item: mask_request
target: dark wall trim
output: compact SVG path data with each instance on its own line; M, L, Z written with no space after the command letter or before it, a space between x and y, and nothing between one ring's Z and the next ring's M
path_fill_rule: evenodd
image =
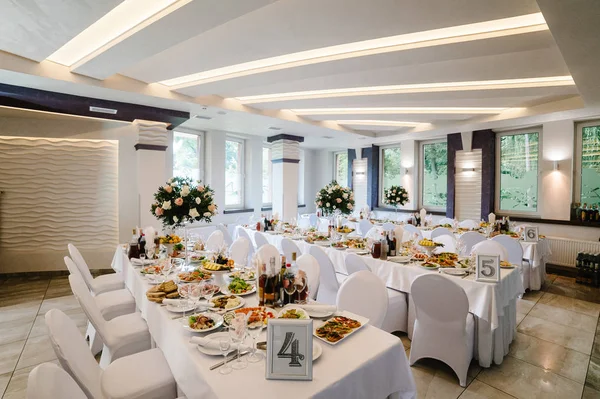
M225 210L224 209L223 214L230 214L245 213L249 213L254 212L254 209L228 209L230 210Z
M362 157L367 159L367 203L371 209L373 209L378 206L379 192L379 146L373 145L371 147L362 149Z
M348 163L347 167L348 181L348 185L350 189L353 189L353 161L357 158L355 149L348 149L347 152L347 159Z
M596 224L579 221L562 220L550 219L543 219L522 217L509 215L497 215L497 219L502 217L509 216L511 221L525 222L529 223L550 224L571 226L578 227L585 227L599 229L599 236L600 234L600 224L596 222Z
M160 151L165 151L169 147L167 146L148 144L138 143L133 147L137 150L141 150Z
M171 130L190 118L189 112L180 111L134 104L61 93L5 84L0 84L0 106L8 106L17 108L58 113L63 114L107 119L112 120L131 122L137 119L169 123L168 129ZM113 115L89 111L90 106L112 109L116 109L117 113Z
M272 211L272 207L261 207L261 211ZM304 204L300 205L297 205L297 208L303 208L307 206Z
M267 143L272 143L279 140L286 140L295 141L300 142L298 143L304 142L304 137L286 134L278 134L280 135L271 136L267 138Z
M456 151L462 150L462 142L460 133L456 133L447 135L447 197L446 216L450 218L454 218L455 214L455 169Z
M272 164L281 163L293 163L297 164L301 161L299 159L281 158L279 159L274 159L272 160Z

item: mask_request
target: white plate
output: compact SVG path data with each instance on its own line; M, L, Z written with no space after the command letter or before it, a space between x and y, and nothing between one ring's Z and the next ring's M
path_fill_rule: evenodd
M274 235L278 235L282 234L280 232L272 231L269 230L269 231L264 232L267 234Z
M252 272L254 275L251 279L248 274L248 273L241 271L233 271L235 272L230 272L227 277L231 279L232 279L235 277L231 275L235 273L239 273L241 278L246 281L252 281L256 280L256 273Z
M244 293L237 293L235 294L231 293L227 287L223 287L221 288L221 292L226 295L246 296L252 294L256 292L256 285L252 284L252 288L251 290Z
M318 241L314 242L315 245L322 246L330 246L331 242L330 240L326 240L322 241Z
M177 313L181 313L188 312L195 310L197 306L189 305L185 307L170 305L172 304L168 304L167 306L166 304L166 309L171 312Z
M293 306L287 306L280 310L279 315L278 313L277 318L282 318L282 315L287 311L292 309L301 314L301 317L298 319L303 319L305 320L310 318L308 312L301 308Z
M461 268L442 268L441 271L446 274L456 276L463 276L467 274L467 269Z
M130 262L134 267L149 266L158 263L158 260L155 260L145 259L142 265L142 261L138 258L132 258L131 257Z
M335 316L343 316L359 321L361 324L361 326L353 330L337 342L330 342L323 338L317 336L316 331L317 329L326 323L329 319L321 321L313 321L313 335L318 339L331 345L336 345L344 341L361 329L369 323L369 319L361 316L350 313L350 312L343 311L341 312L336 312Z
M440 269L439 265L435 267L427 267L420 264L419 263L419 267L423 268L422 269L434 271Z
M349 252L354 253L363 252L367 250L364 248L360 249L362 248L352 248L348 247L347 250Z
M325 312L321 311L316 311L310 310L312 311L306 310L305 310L311 318L328 318L334 314L336 312L330 311Z
M198 345L197 344L197 349L202 353L211 356L223 356L222 352L218 349L214 349L208 348ZM219 339L224 338L229 339L229 332L218 332L206 336L205 338L218 341ZM228 353L235 352L235 347L232 345Z
M186 316L182 321L182 325L184 329L190 332L206 333L207 332L212 331L218 328L223 324L223 320L222 316L216 313L204 313L198 315L203 315L211 318L216 324L212 327L207 329L201 330L192 329L189 325L189 317L194 315Z
M388 261L394 262L397 263L407 263L411 261L411 256L391 256L393 257L388 257Z
M237 309L243 307L245 303L244 299L237 295L234 295L240 300L240 304L237 306L232 308L224 309L214 307L214 305L212 301L218 298L220 298L224 296L231 296L229 295L220 295L213 297L208 305L210 305L210 309L220 311L227 311Z

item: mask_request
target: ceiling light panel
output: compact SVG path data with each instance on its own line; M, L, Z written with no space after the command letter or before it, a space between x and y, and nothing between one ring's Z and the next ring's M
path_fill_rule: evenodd
M556 76L552 77L495 80L481 81L451 82L417 84L395 85L348 88L305 91L299 92L279 93L249 96L236 97L236 99L245 104L250 104L270 102L343 97L400 94L460 91L493 90L504 89L550 87L575 85L571 76Z
M344 115L351 114L364 115L403 114L498 114L510 108L488 107L363 107L358 108L317 108L291 109L291 111L298 115Z
M335 122L340 125L363 126L379 126L402 127L415 127L421 125L427 124L429 123L417 122L398 121L382 120L336 120Z
M327 47L283 55L224 67L166 80L159 82L172 88L176 89L259 73L319 63L378 54L456 43L534 32L548 29L541 12L521 16L419 32L375 39Z
M193 0L125 0L120 4L75 37L47 58L49 60L70 67L76 67L76 64L94 57L152 23Z

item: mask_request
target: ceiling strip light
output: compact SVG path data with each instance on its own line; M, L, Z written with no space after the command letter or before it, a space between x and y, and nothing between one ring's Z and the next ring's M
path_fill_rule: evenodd
M100 54L130 36L193 0L125 0L56 51L46 59L66 66L75 68Z
M427 124L429 123L417 122L398 121L378 120L336 120L335 122L340 125L365 126L381 126L404 127L415 127L419 125Z
M171 88L176 89L243 76L306 65L371 55L448 44L464 42L547 30L548 28L541 13L535 13L526 15L490 21L437 29L369 40L327 47L283 55L224 67L170 79L159 82Z
M316 108L294 109L289 110L298 115L331 115L354 114L361 114L365 115L370 114L498 114L510 108L486 107L364 107L357 108Z
M236 97L236 99L245 104L312 99L357 96L382 95L417 93L488 90L545 87L552 87L574 85L575 83L571 76L557 76L551 77L478 81L432 83L396 85L318 90L270 94Z

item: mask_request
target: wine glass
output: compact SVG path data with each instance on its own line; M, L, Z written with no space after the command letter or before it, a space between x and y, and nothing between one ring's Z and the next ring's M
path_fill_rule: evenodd
M293 279L291 280L287 277L283 282L283 287L285 292L288 296L291 299L296 291L296 286Z
M189 284L188 292L188 296L192 303L192 306L194 306L194 310L196 309L198 302L202 296L203 292L203 290L200 285L201 284L192 283L194 284Z
M251 363L256 363L261 361L263 357L262 353L257 352L256 345L256 341L260 335L264 326L264 321L262 318L258 321L249 318L247 324L247 332L249 336L252 340L252 351L247 360Z
M297 297L299 298L294 302L297 304L304 304L306 303L306 299L308 296L308 291L307 280L304 276L299 276L295 279L294 283L296 290L298 294Z
M183 300L184 298L183 305L184 307L183 318L185 321L185 313L186 315L185 309L188 305L188 299L187 301L189 290L188 284L184 284L180 283L179 285L178 283L178 291L179 295Z
M229 327L229 335L233 343L237 344L237 355L236 360L232 362L232 368L238 370L246 368L247 364L245 360L240 355L240 349L241 345L244 340L246 333L247 323L246 319L246 315L242 314L236 314Z
M209 307L211 306L211 302L210 302L215 293L218 292L218 286L208 283L204 283L202 286L202 296L206 299L207 303L208 308Z
M162 272L164 279L164 281L167 281L167 279L171 272L173 267L173 265L170 258L168 258L164 263L163 261Z
M224 363L222 367L220 368L219 373L224 375L228 374L232 372L232 369L227 361L227 355L229 352L231 345L230 339L225 337L219 339L219 346L224 358Z
M144 252L140 252L139 257L140 260L143 267L145 265L146 255L146 253Z

